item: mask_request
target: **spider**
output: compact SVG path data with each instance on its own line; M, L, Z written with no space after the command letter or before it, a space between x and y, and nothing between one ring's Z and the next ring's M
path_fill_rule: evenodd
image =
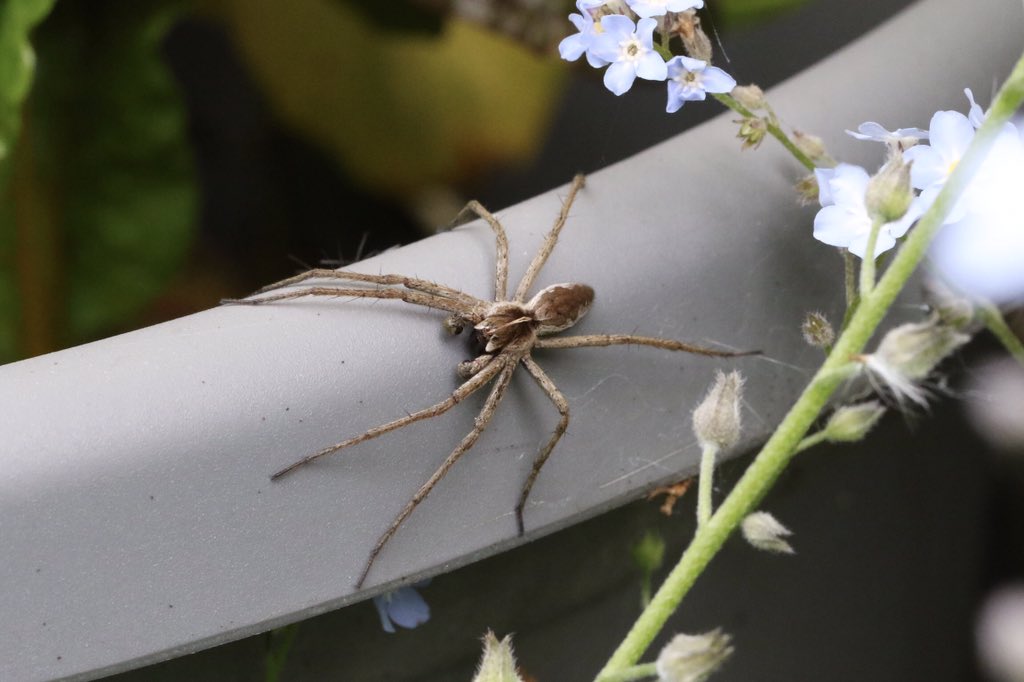
M393 299L448 312L443 327L454 336L469 326L476 332L484 353L458 365L457 372L465 381L441 402L376 427L311 454L274 473L270 479L277 480L308 463L421 420L439 416L492 382L494 382L472 429L413 496L380 537L368 557L355 586L361 588L379 554L406 519L456 463L476 442L492 419L516 368L521 364L547 395L561 416L553 434L536 455L514 510L518 534L524 534L523 510L536 478L556 445L567 429L570 414L568 402L555 384L531 356L534 349L573 348L633 344L719 357L735 357L760 353L721 351L667 339L621 334L605 334L553 337L576 324L591 307L595 290L582 283L551 284L527 300L528 292L555 246L577 193L584 186L584 175L575 176L559 215L510 299L507 294L509 253L507 237L497 218L476 201L470 201L453 222L471 213L487 222L496 238L495 300L484 300L440 284L395 274L374 275L317 268L266 286L243 299L226 299L223 303L259 305L310 296L351 297ZM311 280L329 280L379 285L375 288L305 283ZM304 285L283 292L279 291L300 284Z

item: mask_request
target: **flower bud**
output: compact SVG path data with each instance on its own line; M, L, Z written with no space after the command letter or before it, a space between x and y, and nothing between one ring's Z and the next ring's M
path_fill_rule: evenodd
M661 536L652 531L647 531L643 537L632 549L632 553L634 561L640 570L646 574L650 574L659 569L663 563L665 551L665 541Z
M759 147L767 133L767 124L763 119L755 117L749 117L735 122L741 124L737 136L743 141L742 148L746 149Z
M797 193L797 200L800 206L806 206L819 203L819 187L817 177L813 174L808 174L799 179L794 187Z
M833 442L855 442L863 439L878 422L887 410L877 401L869 401L851 406L843 406L834 411L823 430L825 440Z
M911 164L904 162L902 156L896 156L889 160L868 183L865 200L869 215L885 224L899 220L907 211L914 196L910 183L910 174Z
M727 375L719 370L716 374L715 383L699 406L694 410L692 418L694 432L702 448L715 447L721 450L729 449L738 442L741 428L740 404L744 379L738 371L733 371Z
M824 141L818 136L795 130L792 135L793 141L797 148L813 161L818 162L823 160L828 156Z
M718 628L700 635L677 634L660 652L656 662L659 682L702 682L710 677L734 651L729 635Z
M734 99L747 109L753 111L764 109L766 104L764 92L759 86L752 84L735 87L731 94Z
M492 631L488 631L483 638L484 646L484 651L475 676L472 682L523 682L517 671L511 645L511 636L507 635L499 642Z
M753 546L758 549L775 553L786 554L795 554L794 550L784 538L792 535L791 531L784 526L768 512L759 511L749 514L741 523L741 530L746 540Z
M814 347L824 348L829 347L833 344L835 337L835 333L833 328L826 317L821 312L812 312L807 315L801 329L804 340L810 345Z
M975 322L975 313L974 304L971 299L957 294L943 282L935 277L925 277L923 285L924 299L942 322L959 330L965 330Z
M898 326L887 333L876 350L874 357L902 375L912 380L923 380L939 363L954 351L969 341L970 337L943 323L936 317L921 323L910 323Z

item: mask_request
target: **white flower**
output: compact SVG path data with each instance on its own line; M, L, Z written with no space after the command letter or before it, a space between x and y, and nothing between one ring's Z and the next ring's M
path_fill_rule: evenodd
M653 33L658 22L651 18L642 19L635 25L629 18L621 15L606 15L600 21L602 32L592 41L589 53L610 64L604 75L604 84L614 94L621 95L630 89L636 77L652 80L665 80L667 76L667 67L665 61L653 48Z
M882 142L892 149L904 150L917 145L920 140L928 138L928 131L914 127L908 128L899 128L891 132L876 122L865 122L858 126L857 132L846 130L847 134L859 140Z
M686 101L700 101L706 99L706 93L727 93L738 85L735 80L720 68L708 66L704 61L683 56L676 56L667 62L668 80L668 100L666 111L672 113L678 111Z
M943 228L937 235L930 252L932 263L944 279L968 296L1006 302L1024 301L1024 215L1020 208L1020 193L1024 183L1024 144L1016 127L1007 122L947 217ZM930 145L919 145L904 152L904 158L913 161L911 179L913 186L923 189L920 200L925 206L930 205L961 160L985 114L966 89L971 108L968 116L952 111L940 111L933 116L930 126Z
M819 200L823 207L816 216L814 222L814 237L827 244L847 248L851 253L864 258L872 223L865 200L869 179L867 171L860 167L849 164L840 164L833 169L816 169L815 173L819 184ZM895 246L896 240L906 234L913 223L923 214L926 204L921 199L915 199L901 219L882 226L879 231L874 250L875 257Z
M645 18L664 15L668 12L681 12L692 9L701 9L704 5L703 0L626 0L631 10L641 18Z

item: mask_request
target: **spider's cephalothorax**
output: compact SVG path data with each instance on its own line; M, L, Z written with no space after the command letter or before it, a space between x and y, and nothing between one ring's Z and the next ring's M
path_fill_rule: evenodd
M576 324L588 311L594 299L594 291L588 284L566 283L546 287L525 304L508 301L500 301L489 304L484 312L460 318L460 322L471 324L477 333L486 353L491 354L508 349L513 351L532 348L538 336L550 335L564 330ZM445 327L455 333L460 332L464 325L448 323Z
M518 532L523 534L523 513L532 485L551 452L568 427L569 417L568 402L542 368L531 358L533 349L570 348L632 344L713 356L730 357L753 354L714 350L667 339L621 334L605 334L552 337L576 324L591 307L595 291L588 285L573 283L551 285L526 300L533 282L556 244L574 199L584 182L582 174L574 179L559 216L510 299L507 294L508 244L504 231L497 219L477 202L470 202L464 210L485 220L495 234L497 251L494 300L487 301L437 283L395 274L375 275L318 268L260 289L249 298L224 301L230 303L257 305L309 296L354 297L399 300L449 312L443 326L455 335L469 325L479 335L485 354L459 365L458 372L466 381L441 402L374 428L302 458L272 475L275 480L310 462L423 419L438 416L493 381L475 425L423 486L417 491L378 540L355 584L361 587L379 553L398 528L462 455L469 451L490 422L518 366L522 365L549 397L561 416L554 433L537 455L522 488L515 510ZM328 284L308 284L281 292L265 294L317 279L328 280ZM338 281L373 284L377 287L355 287L333 284Z

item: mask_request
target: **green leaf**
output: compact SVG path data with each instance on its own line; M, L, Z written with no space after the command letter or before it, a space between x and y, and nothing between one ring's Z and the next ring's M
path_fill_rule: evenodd
M30 32L51 10L55 0L0 0L0 188L6 187L10 174L10 158L20 126L22 104L29 91L35 69L36 58L29 37ZM14 231L0 228L0 360L13 357L16 344L15 326L10 323L18 306L14 264L14 257L16 241ZM12 208L5 194L0 201L0 226L4 221L4 215L10 215Z
M726 26L748 25L765 21L785 12L794 10L808 2L808 0L716 0L713 7L716 17Z
M1 0L0 5L0 164L6 159L11 149L19 127L20 108L29 90L35 66L35 55L29 40L29 33L51 10L55 0Z
M0 306L0 329L18 328L19 354L33 354L92 338L122 327L130 316L159 293L179 265L193 235L196 195L183 107L176 88L160 57L161 42L177 12L177 4L150 0L127 3L101 0L85 3L62 3L37 32L38 80L27 105L8 193L13 200L0 217L0 242L14 243L16 272L21 310ZM9 358L13 348L0 345L0 353Z

